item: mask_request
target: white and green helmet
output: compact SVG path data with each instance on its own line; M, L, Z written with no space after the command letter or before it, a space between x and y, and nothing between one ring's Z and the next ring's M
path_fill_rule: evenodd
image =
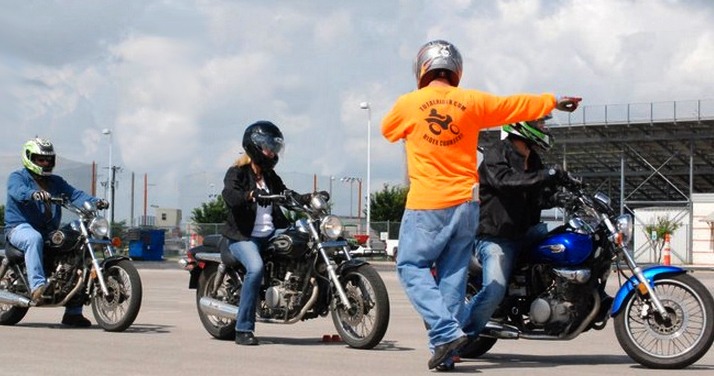
M532 144L534 144L546 151L550 150L553 146L554 140L551 134L545 126L541 127L537 124L541 121L545 121L551 118L551 116L546 116L546 117L533 121L525 121L517 123L509 124L503 126L502 131L507 134L513 135L521 138Z
M55 159L56 157L53 145L49 140L38 137L27 141L23 146L22 155L22 160L24 167L34 174L47 176L52 174L52 171L55 165ZM36 164L35 159L38 157L42 157L49 158L50 162L47 166L41 166Z

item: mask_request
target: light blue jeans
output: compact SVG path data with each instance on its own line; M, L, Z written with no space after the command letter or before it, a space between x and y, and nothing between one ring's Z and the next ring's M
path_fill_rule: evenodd
M19 249L24 252L25 263L26 267L31 291L33 291L41 285L46 283L45 273L43 267L43 238L41 234L30 225L26 223L22 223L13 228L8 235L8 239L10 243Z
M236 320L236 324L235 328L237 332L254 332L255 328L255 321L258 296L264 273L264 264L259 251L266 245L267 241L270 237L265 238L254 238L244 241L231 241L229 248L232 255L243 265L246 270L240 295L240 300Z
M428 326L429 348L450 342L464 335L458 320L463 309L468 265L472 253L478 218L479 205L473 201L448 208L436 210L405 210L399 234L400 248L397 257L397 271L400 282L411 303ZM433 265L437 271L436 279L430 272Z
M43 284L47 283L43 267L43 249L44 241L42 235L30 225L26 223L22 223L13 228L8 235L8 241L23 252L31 291L33 291ZM81 314L83 306L65 306L65 313L71 315Z
M482 288L466 305L464 310L463 329L469 336L478 336L486 325L506 294L509 280L513 266L522 248L545 236L548 227L541 223L531 227L523 237L516 239L488 236L477 237L475 248L475 254L482 266Z

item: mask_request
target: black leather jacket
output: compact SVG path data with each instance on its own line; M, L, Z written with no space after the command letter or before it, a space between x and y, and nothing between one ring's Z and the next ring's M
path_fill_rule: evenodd
M241 166L232 166L228 169L224 178L224 188L222 192L222 196L229 210L228 216L222 234L230 239L240 241L250 239L255 222L257 202L247 200L249 192L256 188L256 177L249 164ZM263 177L268 188L271 193L281 193L287 189L282 180L272 169L263 173ZM289 222L278 205L273 205L272 216L275 228L288 228Z
M514 239L524 235L530 227L540 222L541 210L546 209L553 206L550 199L555 191L553 180L548 174L539 155L532 150L528 159L528 165L526 169L524 157L515 150L511 138L506 138L488 149L483 155L483 160L478 169L479 175L480 212L479 225L476 235L487 235Z

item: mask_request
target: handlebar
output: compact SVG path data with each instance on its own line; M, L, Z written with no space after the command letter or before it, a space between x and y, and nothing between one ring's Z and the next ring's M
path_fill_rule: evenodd
M291 190L286 190L282 193L278 194L257 195L257 199L261 199L270 200L280 205L293 208L301 207L310 203L310 201L314 195L321 195L325 201L329 201L329 192L321 191L311 193L301 194Z

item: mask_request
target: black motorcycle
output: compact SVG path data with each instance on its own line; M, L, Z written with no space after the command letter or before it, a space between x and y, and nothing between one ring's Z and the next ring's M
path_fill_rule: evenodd
M364 260L351 257L349 244L342 236L343 227L339 217L327 214L329 195L325 192L303 195L287 190L283 194L261 196L293 213L297 219L289 228L276 234L261 253L265 267L259 298L256 321L281 324L293 324L301 321L330 315L342 340L352 348L371 349L381 341L387 329L390 313L389 298L383 281L375 269ZM196 301L199 318L209 334L217 339L233 339L235 335L235 322L245 270L228 249L228 240L220 235L207 236L203 244L188 251L187 257L179 262L190 272L189 289L196 289Z
M635 261L629 246L633 238L634 219L630 214L617 215L611 206L609 197L601 193L590 196L578 185L563 188L562 203L567 215L565 224L554 229L542 240L522 251L510 277L507 294L480 337L460 351L463 358L474 358L488 352L498 339L570 340L587 331L604 329L609 318L613 317L615 333L620 345L631 358L648 368L676 369L685 367L697 361L708 351L714 340L714 299L706 287L685 270L679 267L659 265L642 268ZM480 265L474 256L470 273L467 297L472 297L480 290L482 281ZM613 269L620 275L620 286L613 298L605 294L605 285Z
M47 274L47 287L38 302L31 301L23 253L8 242L5 249L0 249L0 325L14 325L23 319L30 307L55 307L73 305L91 304L95 320L105 331L120 332L128 328L134 321L140 309L142 298L142 286L139 273L129 258L115 254L114 245L108 237L109 224L106 219L98 215L96 205L86 201L82 207L76 207L67 198L52 198L51 203L57 204L74 213L78 218L50 233L45 243L43 257L43 266Z

